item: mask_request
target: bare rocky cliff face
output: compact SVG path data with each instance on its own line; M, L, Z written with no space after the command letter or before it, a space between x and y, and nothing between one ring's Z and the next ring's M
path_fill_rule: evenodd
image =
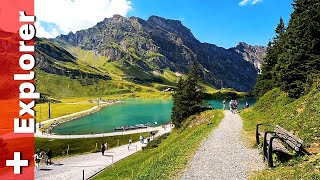
M161 17L153 16L146 20L136 17L132 17L128 18L116 15L111 18L107 18L93 27L85 30L81 30L75 33L70 33L66 35L62 35L52 40L53 42L64 43L80 47L86 50L92 50L101 55L108 57L112 61L117 61L123 66L136 66L147 72L157 71L160 72L167 68L174 72L187 73L192 61L198 61L201 67L203 79L208 83L219 88L221 86L235 89L239 91L251 91L255 85L256 77L259 71L265 51L265 47L259 46L251 46L244 43L239 43L239 45L233 48L227 49L208 43L203 43L196 39L188 28L185 27L180 21L167 19Z
M244 42L240 42L236 47L232 48L231 49L242 55L244 59L245 60L253 64L260 74L263 61L264 56L265 58L267 48L264 46L253 46L249 45Z

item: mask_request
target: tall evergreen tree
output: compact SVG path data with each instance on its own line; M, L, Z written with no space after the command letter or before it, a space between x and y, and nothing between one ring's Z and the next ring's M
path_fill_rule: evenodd
M203 104L203 93L202 88L200 88L198 84L199 82L199 72L198 64L194 62L190 69L190 70L186 79L187 80L180 79L177 86L176 90L173 96L173 104L171 118L175 126L179 128L184 120L191 115L192 115L201 111L201 108Z
M184 98L183 87L184 89L184 80L181 78L180 78L177 85L175 92L173 95L173 105L172 109L171 118L174 124L177 128L179 128L184 118L184 114L183 114L186 110L182 103Z
M198 84L200 79L199 74L200 74L198 66L199 65L195 62L193 62L193 65L192 65L188 74L188 76L185 82L184 91L185 97L185 102L187 105L189 109L189 114L191 115L196 113L199 112L202 104L203 98L202 99L203 94L202 89Z
M286 30L284 22L282 18L281 17L278 25L275 31L276 35L273 39L273 40L268 43L266 56L264 59L264 63L262 67L262 74L258 75L257 82L254 89L254 93L256 97L260 97L261 96L270 90L276 87L277 83L276 75L275 74L278 56L278 55L282 53L283 49L283 38Z
M320 0L295 0L293 6L295 11L291 14L291 18L284 38L285 46L284 52L279 55L276 75L280 83L280 88L288 93L292 97L297 98L309 91L310 81L307 80L312 78L314 74L320 74Z
M274 38L272 43L268 46L267 55L262 70L262 74L258 77L256 86L254 91L256 95L260 96L262 95L271 88L280 87L283 91L287 92L290 97L297 98L308 92L313 82L313 78L320 76L320 0L295 0L293 5L294 11L291 16L287 29L285 27L282 19L280 19L280 23L276 29L277 36Z

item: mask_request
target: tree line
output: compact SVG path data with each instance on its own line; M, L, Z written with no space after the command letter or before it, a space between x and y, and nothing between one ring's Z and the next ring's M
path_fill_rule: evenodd
M262 73L258 76L254 91L254 93L258 98L273 88L278 88L288 93L289 97L298 98L310 91L311 87L315 80L319 79L320 75L320 0L294 0L292 5L294 10L292 14L287 27L281 17L279 23L275 30L276 36L269 42L265 59L262 68Z

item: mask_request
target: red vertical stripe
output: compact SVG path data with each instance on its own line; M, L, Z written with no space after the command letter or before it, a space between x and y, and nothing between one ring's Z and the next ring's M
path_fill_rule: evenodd
M33 180L34 178L33 158L34 150L34 134L14 134L13 132L14 118L19 118L19 86L23 81L13 81L14 74L25 73L19 66L19 58L23 53L19 53L19 42L21 39L18 30L24 23L19 23L19 11L25 11L27 15L34 15L34 0L0 0L0 180L14 179L17 180L21 179L26 180ZM13 160L14 152L21 152L22 156L21 158L25 160L29 160L29 167L22 167L22 173L19 175L14 175L13 167L6 167L6 160ZM34 44L34 39L28 42L29 45ZM25 116L22 118L27 118L31 116ZM31 55L35 53L27 53Z

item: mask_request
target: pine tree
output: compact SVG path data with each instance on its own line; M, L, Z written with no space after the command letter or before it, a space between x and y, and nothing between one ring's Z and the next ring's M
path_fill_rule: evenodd
M190 69L190 70L186 79L187 80L180 79L177 86L176 90L173 96L173 104L171 118L176 127L179 128L184 120L188 117L201 111L201 108L203 104L203 93L202 89L198 85L199 79L200 81L199 75L199 71L198 64L194 62Z
M202 94L201 89L198 84L199 80L199 73L198 64L195 62L194 62L190 69L188 76L185 82L184 92L185 94L186 99L185 100L187 105L189 109L189 113L187 114L191 115L196 113L200 111L201 105L203 100L201 96L202 96L203 92Z
M281 17L278 25L275 31L276 35L273 39L273 40L268 43L266 56L264 59L264 63L262 67L262 74L258 75L257 80L257 82L254 89L254 93L256 97L260 97L267 92L277 86L277 81L275 73L277 65L278 55L282 53L283 49L283 38L286 30L284 22L282 18Z
M181 78L180 78L177 85L175 92L173 95L173 105L172 109L171 118L175 126L175 127L179 128L181 124L182 120L183 122L184 117L183 112L184 114L185 109L183 109L184 106L182 105L183 99L184 98L183 95L184 80Z
M310 90L307 88L311 86L309 81L314 75L320 73L320 4L320 0L295 0L293 5L294 11L291 15L290 21L284 37L285 47L284 52L279 55L276 76L280 83L280 88L284 91L288 92L289 96L292 97L297 98Z
M285 28L282 18L276 30L277 35L273 40L273 42L268 46L267 55L262 70L262 74L258 77L256 86L254 91L256 95L260 96L262 95L271 88L280 87L285 92L287 92L290 97L297 98L309 92L314 81L314 77L319 77L320 73L320 0L295 0L293 5L294 11L292 14L287 28Z

